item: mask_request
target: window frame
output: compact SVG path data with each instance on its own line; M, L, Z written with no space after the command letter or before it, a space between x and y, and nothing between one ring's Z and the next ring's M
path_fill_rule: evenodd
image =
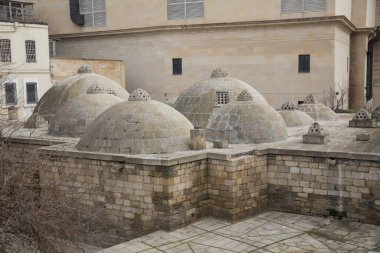
M91 14L92 20L92 25L88 25L88 23L86 23L86 19L85 17L84 27L103 27L107 26L107 17L106 4L106 0L101 0L104 1L104 10L102 11L95 11L94 8L94 0L80 0L79 3L79 10L80 14L85 16L89 14ZM97 14L98 13L104 13L105 18L104 20L104 24L100 25L94 25L96 24L95 19L95 14ZM91 12L83 12L82 7L82 1L91 1Z
M302 74L306 74L311 73L311 55L309 54L302 54L298 55L298 73ZM307 60L308 58L308 64L304 66L306 58Z
M284 10L283 5L284 5L284 1L288 1L286 0L281 0L281 14L286 14L299 13L316 12L326 12L327 10L327 0L323 0L324 2L324 9L309 10L305 7L307 7L307 4L304 2L309 0L300 0L301 2L301 7L300 5L301 10Z
M182 58L172 58L172 75L175 76L179 76L183 75L183 62ZM177 61L181 64L179 64L180 68L178 68L176 61ZM177 65L177 69L176 67Z
M39 85L39 80L34 78L25 78L24 81L24 87L23 85L24 93L24 107L34 107L39 101L40 94ZM28 94L27 93L27 83L36 83L37 101L34 103L28 103L27 98Z
M167 20L170 21L182 20L195 19L200 19L205 17L205 0L191 0L191 2L188 2L188 0L183 0L183 3L169 3L170 0L167 0ZM197 3L202 3L203 9L203 13L202 17L188 17L189 15L187 10L188 8L188 4L194 4ZM180 6L183 5L184 16L180 18L169 18L169 6Z
M36 41L34 40L25 40L25 50L26 62L29 63L36 63L37 61L37 56L36 45ZM28 50L27 43L33 43L31 44L35 46L34 47L33 49L29 49L29 51L33 52L34 51L34 60L33 57L29 58L27 57L33 56L33 54L28 54Z
M0 39L0 62L7 63L11 63L12 61L12 43L10 39ZM3 60L3 53L2 46L1 46L3 41L5 41L9 42L9 60Z
M230 92L228 91L216 91L215 94L215 106L219 106L219 107L230 103ZM227 103L219 103L220 100L224 100L226 99ZM226 97L227 98L223 97L220 99L219 100L219 95L226 95Z
M2 98L1 105L2 103L2 108L8 108L13 106L17 106L19 105L18 90L18 80L16 79L5 79L1 84L2 94ZM16 100L14 104L7 104L6 101L6 92L5 85L8 83L14 83L15 85L15 100Z

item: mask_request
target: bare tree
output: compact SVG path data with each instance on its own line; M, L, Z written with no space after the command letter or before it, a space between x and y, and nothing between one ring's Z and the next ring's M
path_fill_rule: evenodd
M336 112L343 111L344 109L348 104L349 95L349 91L348 86L347 86L345 80L338 84L337 89L337 90L333 87L330 86L328 90L324 90L323 92L323 96L321 102L322 103L329 107Z

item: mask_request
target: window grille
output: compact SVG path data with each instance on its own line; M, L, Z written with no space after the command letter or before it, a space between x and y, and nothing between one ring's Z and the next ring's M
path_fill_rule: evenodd
M229 103L229 93L227 92L216 92L216 104L219 105L224 105Z
M36 52L35 41L31 40L27 40L25 41L26 57L26 62L36 62Z
M299 55L299 63L298 72L301 73L309 73L310 71L310 55Z
M6 83L4 83L4 87L5 101L5 105L16 105L17 103L17 92L16 83L10 82Z
M204 0L168 0L167 10L168 14L168 20L188 19L199 18L205 17L204 16Z
M38 101L38 90L37 83L35 82L27 82L26 85L26 100L27 104L36 104Z
M55 57L56 55L56 41L52 40L49 40L49 53L50 57Z
M85 23L84 26L89 27L101 26L105 26L106 24L106 11L105 0L81 0L80 3L80 14L84 15L84 19Z
M3 62L11 62L11 44L10 40L6 39L1 39L0 42L0 61Z
M174 58L173 61L173 75L182 75L182 59L180 58Z
M326 11L327 6L326 5L326 0L281 0L281 12L284 13L294 13L309 12L322 11Z

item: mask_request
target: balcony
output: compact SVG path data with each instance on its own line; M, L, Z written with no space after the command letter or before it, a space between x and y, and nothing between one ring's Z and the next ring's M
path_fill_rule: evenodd
M34 17L34 8L33 3L22 2L18 1L0 0L0 21L22 22L32 22Z

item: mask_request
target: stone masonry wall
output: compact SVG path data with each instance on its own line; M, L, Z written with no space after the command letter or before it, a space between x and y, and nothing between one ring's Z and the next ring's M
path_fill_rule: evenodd
M132 164L112 161L107 161L62 157L47 157L42 161L41 180L42 184L50 184L55 183L66 194L70 194L81 199L84 203L94 206L104 207L111 218L123 225L127 234L121 235L127 238L137 237L159 229L172 230L193 222L202 215L207 206L206 160L186 163L169 167Z
M305 214L322 215L328 215L335 211L346 211L349 219L371 223L380 224L380 162L373 162L361 160L356 160L320 158L296 156L268 155L268 189L269 209L274 210L288 211Z
M208 190L211 208L211 216L221 218L230 221L236 221L245 217L258 213L267 208L267 163L266 156L243 156L229 161L225 161L214 159L209 159L208 177L209 189Z

